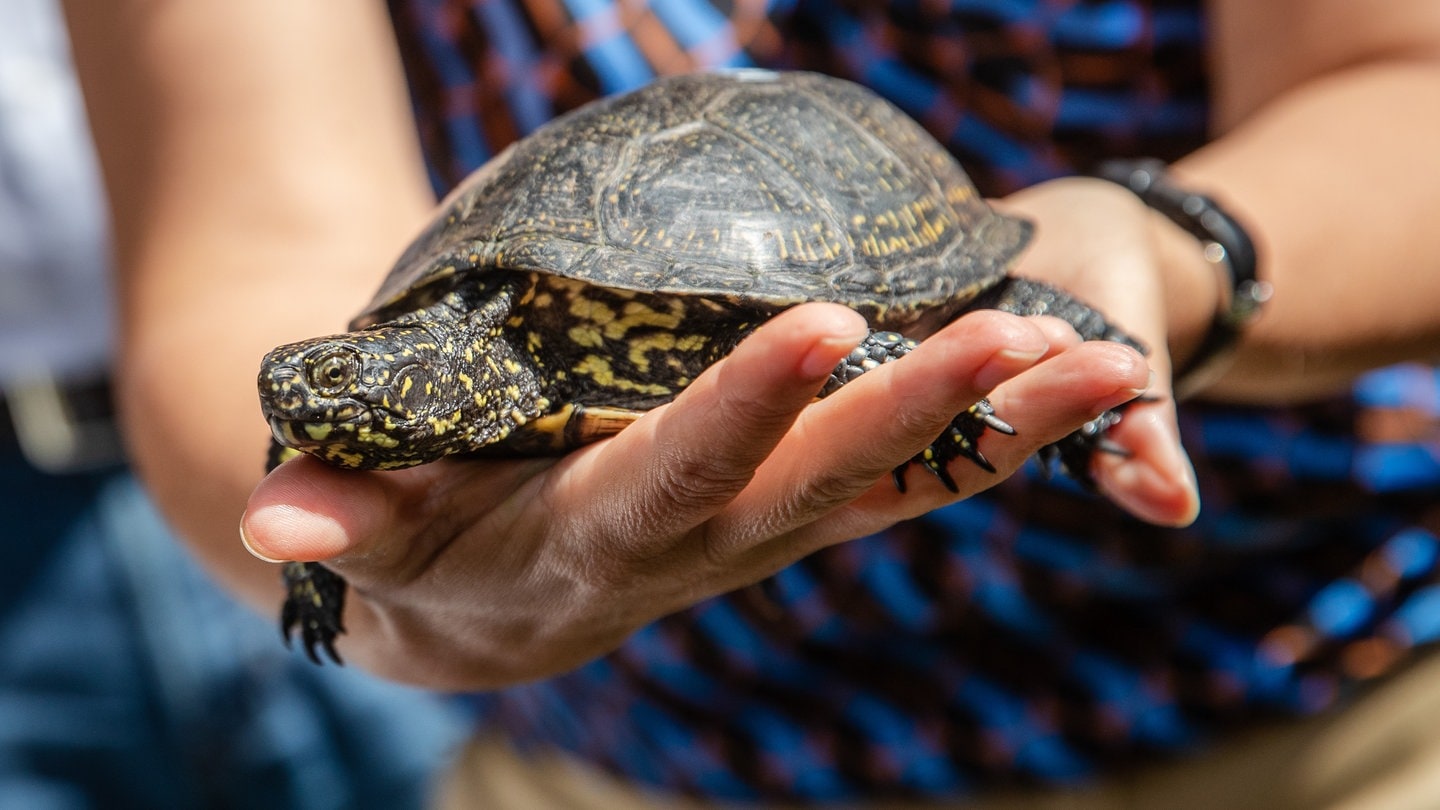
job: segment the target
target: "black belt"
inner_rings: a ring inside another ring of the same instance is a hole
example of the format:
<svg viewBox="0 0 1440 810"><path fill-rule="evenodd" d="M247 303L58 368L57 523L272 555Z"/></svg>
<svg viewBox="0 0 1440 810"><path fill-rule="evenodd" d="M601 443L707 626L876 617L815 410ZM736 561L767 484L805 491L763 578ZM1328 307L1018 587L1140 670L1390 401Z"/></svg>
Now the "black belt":
<svg viewBox="0 0 1440 810"><path fill-rule="evenodd" d="M37 377L23 381L0 385L0 449L7 453L19 453L33 466L43 471L57 474L83 471L118 464L124 459L116 421L111 387L108 378L99 377L73 381Z"/></svg>

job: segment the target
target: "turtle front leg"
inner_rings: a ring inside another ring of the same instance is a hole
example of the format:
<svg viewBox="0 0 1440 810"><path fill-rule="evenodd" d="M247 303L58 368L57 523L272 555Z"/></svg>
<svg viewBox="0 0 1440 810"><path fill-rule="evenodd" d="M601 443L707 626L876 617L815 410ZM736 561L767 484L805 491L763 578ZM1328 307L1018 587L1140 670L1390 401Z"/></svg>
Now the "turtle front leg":
<svg viewBox="0 0 1440 810"><path fill-rule="evenodd" d="M342 577L318 563L308 562L289 562L282 565L282 577L285 593L280 619L281 634L288 648L297 628L306 654L316 665L323 664L316 648L322 649L333 662L344 665L335 648L336 637L345 632L342 620L347 584ZM300 453L300 452L272 440L266 459L267 473Z"/></svg>
<svg viewBox="0 0 1440 810"><path fill-rule="evenodd" d="M342 620L347 585L342 577L316 562L291 562L284 564L282 574L286 589L286 595L281 617L281 628L287 647L298 628L305 654L317 665L323 663L317 651L318 646L335 664L344 664L334 647L335 639L345 631Z"/></svg>
<svg viewBox="0 0 1440 810"><path fill-rule="evenodd" d="M997 471L978 449L978 439L988 429L1014 436L1015 430L996 415L988 400L982 399L958 415L939 437L916 456L896 468L893 473L895 485L900 492L906 491L905 471L912 464L920 464L932 473L952 492L958 492L958 487L948 471L949 462L962 457L991 473ZM864 373L906 355L917 346L917 342L896 332L872 331L836 368L820 392L819 397L828 396Z"/></svg>

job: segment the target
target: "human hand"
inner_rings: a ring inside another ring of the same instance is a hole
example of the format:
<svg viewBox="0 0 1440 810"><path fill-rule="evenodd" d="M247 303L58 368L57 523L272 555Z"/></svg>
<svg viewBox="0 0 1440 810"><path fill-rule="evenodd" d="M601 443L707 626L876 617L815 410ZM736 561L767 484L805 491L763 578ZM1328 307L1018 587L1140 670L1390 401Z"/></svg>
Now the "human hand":
<svg viewBox="0 0 1440 810"><path fill-rule="evenodd" d="M885 364L819 402L812 399L830 372L866 331L860 316L842 307L815 303L794 308L769 322L667 405L644 416L617 436L558 458L442 462L389 473L341 471L306 456L280 466L252 494L242 528L248 547L265 558L322 561L351 582L345 656L384 676L442 688L489 688L560 672L604 653L644 624L711 596L760 580L819 548L861 536L994 485L1043 445L1066 435L1100 412L1135 398L1148 384L1149 368L1137 352L1116 343L1081 342L1059 322L982 311L959 319L898 362ZM932 476L913 469L906 494L896 492L889 473L933 440L959 411L986 395L1019 435L986 434L979 443L998 475L959 460L950 467L960 493L951 494Z"/></svg>
<svg viewBox="0 0 1440 810"><path fill-rule="evenodd" d="M1070 177L1041 184L1007 197L1000 205L1004 210L1032 218L1037 224L1036 239L1021 258L1015 274L1048 282L1077 296L1105 314L1107 320L1143 342L1150 351L1148 360L1156 378L1144 398L1128 405L1120 422L1107 435L1128 454L1096 453L1091 472L1103 494L1139 518L1161 525L1188 525L1200 508L1193 469L1181 445L1171 381L1172 350L1194 348L1216 305L1215 277L1202 266L1192 238L1157 217L1129 191L1107 181ZM1186 264L1186 248L1194 257ZM1185 272L1199 266L1199 273Z"/></svg>

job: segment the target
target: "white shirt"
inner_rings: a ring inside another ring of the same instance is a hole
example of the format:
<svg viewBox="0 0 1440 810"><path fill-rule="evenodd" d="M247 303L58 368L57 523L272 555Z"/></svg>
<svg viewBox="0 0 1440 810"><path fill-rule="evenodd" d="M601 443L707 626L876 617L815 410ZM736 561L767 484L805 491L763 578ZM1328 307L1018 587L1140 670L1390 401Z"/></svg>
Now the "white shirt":
<svg viewBox="0 0 1440 810"><path fill-rule="evenodd" d="M55 0L0 0L0 387L39 375L61 378L95 373L110 362L114 324L107 235L101 185L78 86L71 68L63 20Z"/></svg>

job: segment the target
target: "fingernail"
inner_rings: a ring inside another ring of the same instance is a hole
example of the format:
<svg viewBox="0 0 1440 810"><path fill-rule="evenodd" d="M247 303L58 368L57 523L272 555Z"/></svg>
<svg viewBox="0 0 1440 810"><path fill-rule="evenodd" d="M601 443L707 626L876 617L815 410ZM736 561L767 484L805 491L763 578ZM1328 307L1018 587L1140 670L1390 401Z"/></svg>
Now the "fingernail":
<svg viewBox="0 0 1440 810"><path fill-rule="evenodd" d="M978 389L989 391L1039 361L1048 350L1048 346L1037 349L1021 349L1009 347L999 349L974 373L973 382Z"/></svg>
<svg viewBox="0 0 1440 810"><path fill-rule="evenodd" d="M1163 511L1163 505L1154 503L1144 494L1151 479L1143 465L1135 463L1123 463L1111 471L1106 491L1109 498L1134 516L1149 523L1163 525L1169 523L1169 515Z"/></svg>
<svg viewBox="0 0 1440 810"><path fill-rule="evenodd" d="M1135 390L1135 395L1140 396L1145 394L1153 388L1157 378L1156 372L1151 368L1147 368L1147 381L1143 387Z"/></svg>
<svg viewBox="0 0 1440 810"><path fill-rule="evenodd" d="M260 560L269 563L280 564L287 561L269 557L257 551L253 543L246 527L246 521L249 514L242 515L239 527L240 538L243 546L248 553Z"/></svg>
<svg viewBox="0 0 1440 810"><path fill-rule="evenodd" d="M840 361L865 338L866 332L862 331L854 335L834 335L825 337L816 342L802 359L799 368L800 373L807 379L823 379L832 373Z"/></svg>
<svg viewBox="0 0 1440 810"><path fill-rule="evenodd" d="M1157 379L1155 371L1147 368L1147 378L1145 384L1139 387L1129 387L1121 388L1116 395L1126 397L1120 402L1127 402L1139 397L1143 396L1152 390Z"/></svg>
<svg viewBox="0 0 1440 810"><path fill-rule="evenodd" d="M1136 461L1122 462L1110 471L1105 491L1109 498L1136 517L1155 525L1177 527L1189 525L1197 517L1199 506L1193 470L1186 456L1172 461L1174 469L1167 472Z"/></svg>
<svg viewBox="0 0 1440 810"><path fill-rule="evenodd" d="M1093 407L1098 413L1116 408L1146 395L1153 387L1156 377L1154 371L1150 369L1145 385L1141 387L1122 387L1094 402Z"/></svg>

